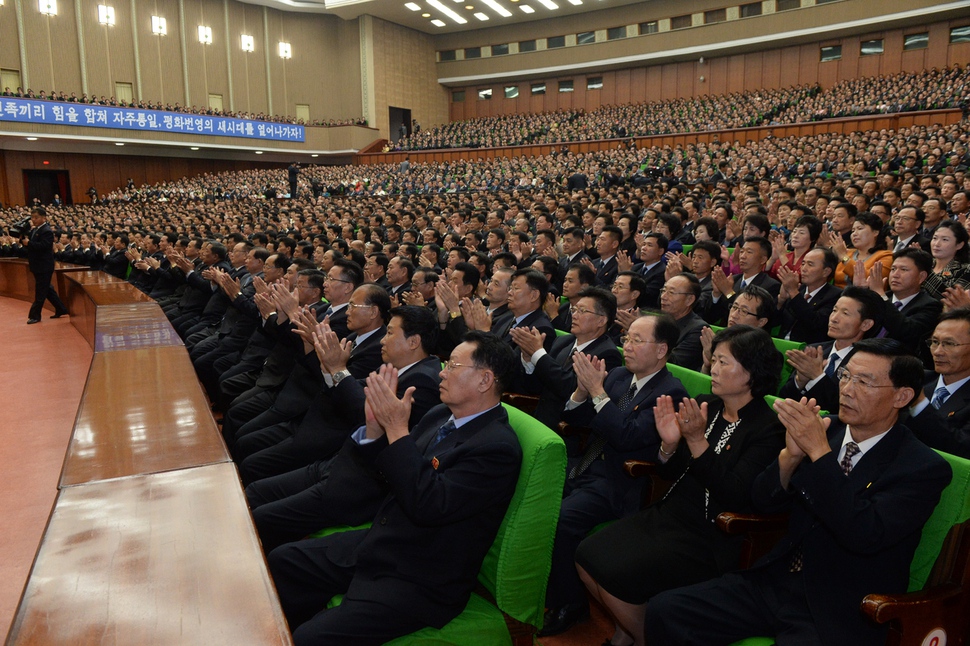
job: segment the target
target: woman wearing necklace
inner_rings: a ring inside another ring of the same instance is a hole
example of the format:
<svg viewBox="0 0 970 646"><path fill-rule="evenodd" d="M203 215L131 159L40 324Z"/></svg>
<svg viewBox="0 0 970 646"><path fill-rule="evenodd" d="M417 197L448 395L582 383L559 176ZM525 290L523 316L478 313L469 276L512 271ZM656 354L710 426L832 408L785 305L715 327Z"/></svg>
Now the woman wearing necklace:
<svg viewBox="0 0 970 646"><path fill-rule="evenodd" d="M777 280L780 268L785 267L797 273L799 272L802 260L806 254L814 248L821 234L822 228L821 221L813 216L802 216L796 222L789 236L789 245L792 249L791 253L787 249L784 238L780 236L773 236L772 243L773 255L766 264L769 275Z"/></svg>
<svg viewBox="0 0 970 646"><path fill-rule="evenodd" d="M876 262L883 261L883 279L888 278L892 262L892 252L885 249L885 240L882 234L883 226L882 220L874 213L864 212L855 216L850 235L853 248L847 249L840 236L830 235L830 247L841 260L836 270L834 277L836 287L843 288L849 284L866 285L867 276ZM855 274L858 270L860 261L865 269L854 283Z"/></svg>
<svg viewBox="0 0 970 646"><path fill-rule="evenodd" d="M713 338L712 397L684 400L677 411L670 396L658 398L654 416L661 444L657 455L660 475L674 483L662 501L611 525L583 541L576 553L577 569L590 592L613 616L617 630L603 645L627 646L644 644L643 627L647 600L661 591L711 579L738 567L740 537L730 537L716 529L715 518L723 511L749 512L751 483L770 464L785 443L784 430L763 397L776 390L783 359L766 331L743 325L724 329Z"/></svg>
<svg viewBox="0 0 970 646"><path fill-rule="evenodd" d="M968 247L970 236L962 224L952 220L945 220L937 226L930 243L930 250L934 260L934 271L923 284L922 289L928 294L938 300L942 299L946 289L956 286L966 288L970 287L970 270L966 264L970 258Z"/></svg>

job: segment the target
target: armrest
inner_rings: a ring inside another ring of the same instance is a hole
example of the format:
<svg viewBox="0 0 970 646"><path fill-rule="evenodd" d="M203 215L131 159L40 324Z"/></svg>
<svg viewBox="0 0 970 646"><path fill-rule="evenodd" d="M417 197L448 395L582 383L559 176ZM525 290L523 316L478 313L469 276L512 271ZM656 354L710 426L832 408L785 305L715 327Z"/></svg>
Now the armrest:
<svg viewBox="0 0 970 646"><path fill-rule="evenodd" d="M788 514L763 515L753 514L743 514L731 512L723 512L718 515L716 521L719 529L729 535L739 535L751 532L773 532L786 529L788 521Z"/></svg>
<svg viewBox="0 0 970 646"><path fill-rule="evenodd" d="M861 606L862 612L877 623L885 623L895 620L904 620L924 615L949 599L953 599L961 594L960 586L953 584L946 584L926 590L900 594L869 594L863 600Z"/></svg>
<svg viewBox="0 0 970 646"><path fill-rule="evenodd" d="M560 436L565 437L587 437L592 431L589 427L570 424L564 422L560 422L557 429Z"/></svg>
<svg viewBox="0 0 970 646"><path fill-rule="evenodd" d="M624 464L624 468L628 475L632 477L648 477L657 475L658 466L655 462L639 460L627 460Z"/></svg>
<svg viewBox="0 0 970 646"><path fill-rule="evenodd" d="M534 412L539 400L536 396L527 395L518 393L506 392L502 398L504 402L530 415Z"/></svg>

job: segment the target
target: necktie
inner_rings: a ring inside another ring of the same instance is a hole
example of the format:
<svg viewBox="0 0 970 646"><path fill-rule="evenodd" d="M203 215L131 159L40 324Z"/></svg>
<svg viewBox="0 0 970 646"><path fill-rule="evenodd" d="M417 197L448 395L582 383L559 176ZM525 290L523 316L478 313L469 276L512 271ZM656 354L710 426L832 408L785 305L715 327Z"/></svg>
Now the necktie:
<svg viewBox="0 0 970 646"><path fill-rule="evenodd" d="M894 253L898 252L906 246L904 241L900 240L901 241L898 241L894 249Z"/></svg>
<svg viewBox="0 0 970 646"><path fill-rule="evenodd" d="M743 292L746 288L748 285L748 281L744 279L741 280L739 287L739 292Z"/></svg>
<svg viewBox="0 0 970 646"><path fill-rule="evenodd" d="M825 369L825 374L830 378L835 378L836 369L838 358L838 356L834 350L830 354L828 363Z"/></svg>
<svg viewBox="0 0 970 646"><path fill-rule="evenodd" d="M585 472L601 453L607 442L606 438L599 434L595 434L590 440L589 444L579 463L572 469L568 475L569 479L573 479ZM617 406L621 412L626 412L637 393L636 382L634 381L630 388L620 399L617 403Z"/></svg>
<svg viewBox="0 0 970 646"><path fill-rule="evenodd" d="M805 300L807 301L811 301L812 297L810 292L809 292L807 287L806 286L806 291L804 295Z"/></svg>
<svg viewBox="0 0 970 646"><path fill-rule="evenodd" d="M434 439L427 449L431 450L448 436L452 432L457 429L454 420L449 420L438 430Z"/></svg>
<svg viewBox="0 0 970 646"><path fill-rule="evenodd" d="M934 392L931 404L934 408L939 409L945 402L949 398L950 394L948 390L945 386L941 386L934 391Z"/></svg>

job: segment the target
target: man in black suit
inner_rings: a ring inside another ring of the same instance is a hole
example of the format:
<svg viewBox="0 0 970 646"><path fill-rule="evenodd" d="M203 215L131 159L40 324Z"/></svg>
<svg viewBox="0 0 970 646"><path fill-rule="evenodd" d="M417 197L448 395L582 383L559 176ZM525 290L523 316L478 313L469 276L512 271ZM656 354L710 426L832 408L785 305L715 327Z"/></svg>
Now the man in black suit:
<svg viewBox="0 0 970 646"><path fill-rule="evenodd" d="M677 401L688 395L682 385L665 367L679 336L679 329L670 316L643 316L632 323L625 347L625 365L607 372L604 361L582 353L575 354L573 360L577 386L565 406L564 421L590 427L592 431L582 455L570 457L567 463L567 475L553 552L552 567L546 594L547 611L540 636L560 634L587 617L589 611L586 591L575 569L575 551L581 541L597 524L619 518L639 507L642 482L631 478L624 471L624 461L631 459L649 459L656 456L660 443L654 424L654 405L658 396L671 395Z"/></svg>
<svg viewBox="0 0 970 646"><path fill-rule="evenodd" d="M612 284L618 272L618 267L616 255L623 237L623 233L618 227L611 225L604 226L595 243L598 258L593 263L596 274L596 284L609 288Z"/></svg>
<svg viewBox="0 0 970 646"><path fill-rule="evenodd" d="M555 330L542 308L548 292L549 284L544 275L533 269L520 269L513 273L510 284L508 306L512 316L503 319L495 325L488 328L492 333L506 341L512 348L517 350L510 331L514 327L533 328L546 336L544 345L548 353L551 349L556 337ZM486 329L476 321L476 329Z"/></svg>
<svg viewBox="0 0 970 646"><path fill-rule="evenodd" d="M749 285L759 286L767 291L777 300L781 286L779 282L769 276L765 270L765 265L771 254L771 245L765 237L755 236L745 239L738 253L738 264L742 273L731 279L719 267L712 270L712 280L713 284L712 301L706 320L713 324L726 321L730 307L736 295L740 293Z"/></svg>
<svg viewBox="0 0 970 646"><path fill-rule="evenodd" d="M780 396L797 400L803 397L813 398L823 410L833 412L837 410L839 398L837 371L852 355L856 343L864 338L874 337L881 327L883 306L880 298L868 289L856 286L849 286L842 293L829 318L828 335L831 341L811 345L802 350L787 350L786 358L794 370L779 392Z"/></svg>
<svg viewBox="0 0 970 646"><path fill-rule="evenodd" d="M51 284L55 265L53 248L54 236L47 219L46 211L41 205L31 209L30 220L32 228L22 246L26 249L29 270L33 273L35 281L35 297L28 314L28 325L41 322L42 309L45 301L49 299L56 311L50 318L58 318L68 313L66 306L62 302Z"/></svg>
<svg viewBox="0 0 970 646"><path fill-rule="evenodd" d="M544 305L544 310L557 330L570 331L572 323L571 308L575 306L581 291L596 282L593 270L583 263L575 263L567 269L562 285L562 295L567 299L567 303L560 303L554 294L549 294Z"/></svg>
<svg viewBox="0 0 970 646"><path fill-rule="evenodd" d="M657 233L647 233L643 239L643 243L640 248L640 257L641 263L632 269L642 276L645 284L644 292L641 296L641 301L644 307L651 309L659 309L660 291L663 287L665 282L665 273L666 267L663 262L663 258L669 244L667 239L664 235Z"/></svg>
<svg viewBox="0 0 970 646"><path fill-rule="evenodd" d="M299 451L311 452L316 459L313 463L286 473L252 482L246 489L255 524L266 552L283 543L296 540L322 528L338 525L359 525L371 519L387 491L381 482L373 495L356 490L353 497L332 495L342 486L333 482L332 474L366 470L355 468L358 446L348 436L364 422L365 379L340 377L326 395L328 416L317 421L306 438L298 430L290 444ZM391 319L381 345L383 360L399 371L397 395L403 397L409 388L414 388L409 426L414 426L433 407L439 404L440 361L433 353L439 331L433 315L425 308L406 306L391 310ZM376 488L365 479L361 485L372 492ZM344 504L350 500L354 501L350 508Z"/></svg>
<svg viewBox="0 0 970 646"><path fill-rule="evenodd" d="M700 283L693 274L683 273L669 278L661 292L660 304L662 311L672 316L680 332L675 348L671 351L669 362L694 371L700 371L703 363L703 351L701 341L701 332L707 323L693 311L693 306L700 294Z"/></svg>
<svg viewBox="0 0 970 646"><path fill-rule="evenodd" d="M616 345L607 333L614 320L616 309L616 298L603 288L587 287L580 291L575 305L570 334L557 337L550 352L545 351L541 334L528 328L515 328L511 330L513 340L521 351L521 358L526 374L534 377L539 401L532 416L550 428L557 429L562 417L565 403L577 386L571 356L578 351L606 361L607 372L623 364L623 359Z"/></svg>
<svg viewBox="0 0 970 646"><path fill-rule="evenodd" d="M367 379L368 422L352 436L359 444L361 460L374 465L387 482L390 492L378 510L372 528L287 544L272 551L267 560L297 645L320 644L378 645L426 626L442 627L463 610L477 581L478 570L501 524L516 486L523 452L500 403L506 380L516 361L510 347L490 335L472 331L451 355L440 384L442 405L433 409L408 433L411 397L397 398L397 371L387 368ZM335 594L345 594L341 605L326 611L326 603Z"/></svg>
<svg viewBox="0 0 970 646"><path fill-rule="evenodd" d="M687 644L725 644L756 635L770 635L787 644L877 646L885 643L888 625L871 622L858 610L864 595L874 592L889 594L906 592L910 565L924 526L953 475L947 462L916 439L910 430L898 422L899 413L921 388L919 362L891 339L861 341L856 352L840 372L840 417L821 419L810 400L777 402L776 409L787 431L787 443L777 459L755 482L751 500L761 512L790 511L789 531L772 552L753 568L655 596L648 605L645 634L650 643L672 646Z"/></svg>
<svg viewBox="0 0 970 646"><path fill-rule="evenodd" d="M970 385L970 327L970 308L957 308L944 313L929 340L935 373L927 373L929 377L910 410L910 418L906 422L920 439L933 448L970 459Z"/></svg>
<svg viewBox="0 0 970 646"><path fill-rule="evenodd" d="M785 267L780 268L778 275L782 285L778 300L778 307L781 319L779 337L792 341L810 343L822 343L828 339L828 320L832 310L841 294L841 290L828 283L838 266L838 258L835 253L828 249L819 247L810 251L803 257L799 272L795 272Z"/></svg>
<svg viewBox="0 0 970 646"><path fill-rule="evenodd" d="M893 227L894 235L888 248L895 253L904 249L915 243L920 245L921 249L928 250L928 240L921 235L921 228L925 218L925 214L922 209L911 205L907 205L900 208L893 221Z"/></svg>
<svg viewBox="0 0 970 646"><path fill-rule="evenodd" d="M399 256L396 256L389 260L386 276L388 293L392 298L397 297L402 304L400 300L402 293L411 291L411 281L415 268L412 262Z"/></svg>
<svg viewBox="0 0 970 646"><path fill-rule="evenodd" d="M584 249L585 243L585 233L581 227L574 227L564 231L561 238L563 255L559 261L559 276L565 276L568 269L572 264L581 262L585 258L589 258Z"/></svg>

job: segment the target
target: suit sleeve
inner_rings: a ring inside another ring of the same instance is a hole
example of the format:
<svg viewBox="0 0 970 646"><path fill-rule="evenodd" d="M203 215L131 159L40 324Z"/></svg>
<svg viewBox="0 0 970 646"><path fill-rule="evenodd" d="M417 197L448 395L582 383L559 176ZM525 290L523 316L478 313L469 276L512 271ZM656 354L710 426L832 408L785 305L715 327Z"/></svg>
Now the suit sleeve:
<svg viewBox="0 0 970 646"><path fill-rule="evenodd" d="M943 307L941 302L935 299L929 298L917 308L903 308L908 311L900 311L888 300L884 301L883 314L884 318L883 325L891 337L908 344L915 344L928 336L934 329Z"/></svg>
<svg viewBox="0 0 970 646"><path fill-rule="evenodd" d="M964 458L970 459L970 429L963 427L955 427L936 409L932 405L928 405L917 415L906 420L906 426L910 428L916 437L929 447Z"/></svg>
<svg viewBox="0 0 970 646"><path fill-rule="evenodd" d="M593 430L605 437L610 446L621 452L630 452L659 449L660 441L656 431L654 415L654 403L648 400L639 405L632 414L621 412L617 405L611 398L593 418L590 425ZM670 377L653 390L670 395L676 401L688 396L681 384Z"/></svg>
<svg viewBox="0 0 970 646"><path fill-rule="evenodd" d="M800 294L787 300L784 309L804 328L810 329L812 334L818 336L827 337L828 319L832 308L823 306L818 309L813 308Z"/></svg>

